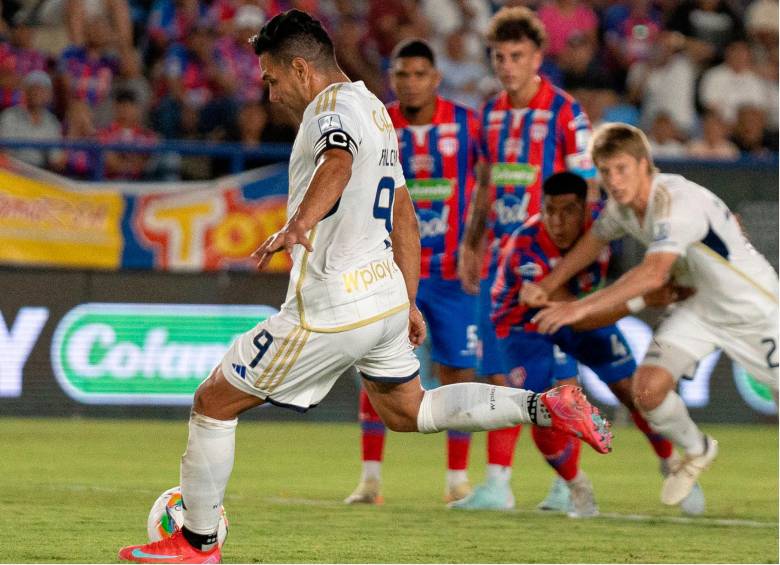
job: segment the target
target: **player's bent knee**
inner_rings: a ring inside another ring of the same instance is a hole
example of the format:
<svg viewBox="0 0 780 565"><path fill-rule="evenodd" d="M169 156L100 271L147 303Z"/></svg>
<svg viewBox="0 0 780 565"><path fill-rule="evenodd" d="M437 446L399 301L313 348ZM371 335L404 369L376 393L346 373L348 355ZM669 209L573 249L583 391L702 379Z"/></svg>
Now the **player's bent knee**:
<svg viewBox="0 0 780 565"><path fill-rule="evenodd" d="M674 387L674 380L671 375L667 371L660 367L650 365L646 366L640 366L633 378L632 399L636 408L644 412L652 410L662 403L668 394Z"/></svg>
<svg viewBox="0 0 780 565"><path fill-rule="evenodd" d="M248 409L263 403L261 399L244 393L229 383L222 373L220 367L216 367L209 376L198 386L193 399L193 412L218 420L231 420Z"/></svg>

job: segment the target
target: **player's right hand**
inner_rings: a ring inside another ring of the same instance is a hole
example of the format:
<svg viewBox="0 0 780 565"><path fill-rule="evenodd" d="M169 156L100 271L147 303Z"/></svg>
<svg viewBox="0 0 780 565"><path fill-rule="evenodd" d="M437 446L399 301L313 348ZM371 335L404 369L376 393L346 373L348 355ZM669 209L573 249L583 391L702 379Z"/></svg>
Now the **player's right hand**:
<svg viewBox="0 0 780 565"><path fill-rule="evenodd" d="M308 230L299 219L293 216L282 229L275 233L264 241L251 255L254 258L258 261L257 270L260 271L266 267L273 254L284 249L291 255L295 244L303 245L309 252L313 252L313 247L307 235Z"/></svg>
<svg viewBox="0 0 780 565"><path fill-rule="evenodd" d="M549 298L548 294L540 285L530 282L523 282L520 293L520 302L530 308L540 308L549 304Z"/></svg>
<svg viewBox="0 0 780 565"><path fill-rule="evenodd" d="M417 347L423 344L426 338L427 333L425 321L419 309L415 306L411 306L409 314L409 340L414 347Z"/></svg>
<svg viewBox="0 0 780 565"><path fill-rule="evenodd" d="M475 295L479 293L480 273L480 262L479 257L475 250L466 245L461 245L459 249L457 268L457 273L464 291L470 294Z"/></svg>

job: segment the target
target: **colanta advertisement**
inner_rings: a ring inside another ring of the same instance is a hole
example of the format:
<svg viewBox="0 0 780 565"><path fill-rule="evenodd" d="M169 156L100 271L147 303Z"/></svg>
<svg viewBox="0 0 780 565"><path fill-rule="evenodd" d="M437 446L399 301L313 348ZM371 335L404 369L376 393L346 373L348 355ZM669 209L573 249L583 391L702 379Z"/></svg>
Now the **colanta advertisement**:
<svg viewBox="0 0 780 565"><path fill-rule="evenodd" d="M24 306L12 317L0 316L0 408L5 399L17 399L23 396L28 380L37 382L35 397L45 394L56 400L51 383L76 404L91 406L188 406L196 388L218 363L233 339L276 312L273 307L252 305L104 303L91 302L75 305L57 319L48 307ZM720 353L716 352L701 362L694 378L681 381L680 394L690 409L701 409L702 421L722 404L732 414L742 413L742 422L778 413L770 391L735 363L720 358ZM652 336L650 326L636 318L626 318L619 323L637 357L641 359ZM617 401L606 386L587 368L581 367L582 384L591 398L602 405L615 406ZM36 346L47 348L50 361L50 384L41 388L41 364L28 366L29 355ZM354 398L339 398L335 390L334 405L354 403ZM53 327L50 340L45 340L43 328Z"/></svg>

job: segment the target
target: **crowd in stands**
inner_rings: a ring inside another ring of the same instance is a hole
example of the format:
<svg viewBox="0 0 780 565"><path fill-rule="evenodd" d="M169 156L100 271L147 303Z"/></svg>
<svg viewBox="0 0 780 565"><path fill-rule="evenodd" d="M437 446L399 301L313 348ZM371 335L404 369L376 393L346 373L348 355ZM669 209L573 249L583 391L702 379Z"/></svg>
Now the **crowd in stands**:
<svg viewBox="0 0 780 565"><path fill-rule="evenodd" d="M257 59L247 40L274 14L290 8L304 9L322 20L332 34L340 63L352 80L362 80L384 100L392 100L387 78L390 53L400 39L424 37L434 45L442 75L441 94L476 108L501 87L492 75L483 35L492 14L505 4L520 4L536 9L550 36L541 73L577 97L594 123L621 121L639 125L649 134L656 156L672 158L736 159L743 155L766 156L778 150L778 0L492 0L2 0L0 27L0 138L60 139L149 144L162 139L233 141L253 147L270 142L290 142L295 134L289 114L266 99ZM80 150L46 151L17 150L18 157L77 178L90 178L95 165L92 153ZM154 168L149 154L107 154L104 171L109 179L142 179ZM181 178L204 178L219 173L219 164L198 160L178 169Z"/></svg>

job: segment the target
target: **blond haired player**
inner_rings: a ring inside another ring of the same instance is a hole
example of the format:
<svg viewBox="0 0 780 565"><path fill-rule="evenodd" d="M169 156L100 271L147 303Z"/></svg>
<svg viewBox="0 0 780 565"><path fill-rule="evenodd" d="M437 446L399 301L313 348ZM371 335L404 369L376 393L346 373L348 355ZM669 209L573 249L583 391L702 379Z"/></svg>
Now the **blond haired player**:
<svg viewBox="0 0 780 565"><path fill-rule="evenodd" d="M751 246L730 209L712 192L678 175L660 173L654 168L646 137L639 129L623 124L607 124L595 132L591 145L592 156L609 196L608 204L589 232L539 285L524 288L522 300L529 305L548 305L533 318L542 333L552 333L589 316L627 305L633 313L644 308L643 295L658 288L671 278L696 290L694 296L671 309L654 334L653 342L634 377L633 399L653 428L685 451L682 459L664 481L660 500L667 505L677 505L689 494L701 472L707 468L717 455L718 441L702 433L690 417L684 403L675 390L679 378L692 375L697 362L718 347L774 391L778 390L778 276L763 256ZM629 235L648 247L643 260L613 284L576 302L547 303L547 295L596 258L609 241Z"/></svg>

